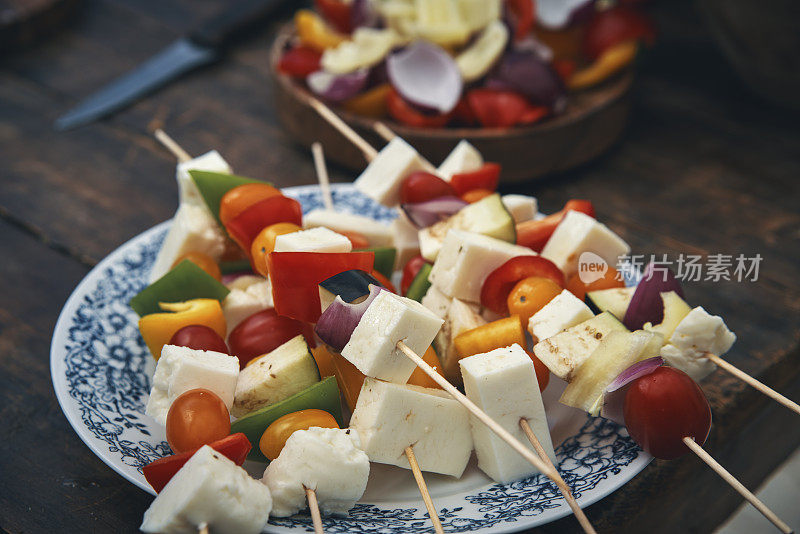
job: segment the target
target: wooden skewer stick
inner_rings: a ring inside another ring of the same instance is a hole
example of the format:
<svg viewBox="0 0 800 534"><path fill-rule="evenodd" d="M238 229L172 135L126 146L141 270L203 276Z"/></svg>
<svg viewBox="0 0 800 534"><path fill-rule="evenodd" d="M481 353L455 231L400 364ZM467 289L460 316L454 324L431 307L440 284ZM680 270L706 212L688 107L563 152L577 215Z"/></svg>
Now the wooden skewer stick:
<svg viewBox="0 0 800 534"><path fill-rule="evenodd" d="M690 437L684 437L683 442L702 460L724 480L738 492L763 515L785 534L792 534L792 529L773 512L760 500L723 467L706 451Z"/></svg>
<svg viewBox="0 0 800 534"><path fill-rule="evenodd" d="M208 524L205 522L198 526L198 534L209 534L209 529Z"/></svg>
<svg viewBox="0 0 800 534"><path fill-rule="evenodd" d="M166 148L177 158L179 162L187 162L193 158L173 139L165 132L160 128L155 130L154 135L159 142Z"/></svg>
<svg viewBox="0 0 800 534"><path fill-rule="evenodd" d="M379 134L382 138L388 142L398 136L384 123L380 121L373 122L373 128L375 132Z"/></svg>
<svg viewBox="0 0 800 534"><path fill-rule="evenodd" d="M315 490L304 487L313 523L315 534L324 534L323 525Z"/></svg>
<svg viewBox="0 0 800 534"><path fill-rule="evenodd" d="M596 534L596 531L575 499L569 487L563 479L555 466L552 462L534 433L527 419L521 417L519 424L528 439L542 460L546 462L554 470L556 477L554 481L570 507L585 532Z"/></svg>
<svg viewBox="0 0 800 534"><path fill-rule="evenodd" d="M379 152L365 140L323 103L314 97L308 97L309 103L319 114L358 148L362 153L367 161L372 162Z"/></svg>
<svg viewBox="0 0 800 534"><path fill-rule="evenodd" d="M706 357L724 370L738 378L769 397L800 415L800 405L774 390L715 354L709 353L705 353Z"/></svg>
<svg viewBox="0 0 800 534"><path fill-rule="evenodd" d="M417 462L412 446L405 447L405 453L411 467L415 479L435 530L436 534L443 534L444 532L438 514L431 497L421 471Z"/></svg>
<svg viewBox="0 0 800 534"><path fill-rule="evenodd" d="M330 186L329 177L327 170L322 146L318 141L312 144L312 151L315 167L324 205L326 209L333 211L334 207Z"/></svg>

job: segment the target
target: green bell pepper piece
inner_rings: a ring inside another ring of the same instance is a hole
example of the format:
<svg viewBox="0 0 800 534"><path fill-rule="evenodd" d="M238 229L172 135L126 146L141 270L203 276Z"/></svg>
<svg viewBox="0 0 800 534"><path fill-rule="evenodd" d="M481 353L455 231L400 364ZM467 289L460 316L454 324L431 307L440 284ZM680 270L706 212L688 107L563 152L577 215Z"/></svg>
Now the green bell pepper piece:
<svg viewBox="0 0 800 534"><path fill-rule="evenodd" d="M374 269L390 279L393 273L397 250L392 247L372 247L357 250L362 251L372 251L374 254Z"/></svg>
<svg viewBox="0 0 800 534"><path fill-rule="evenodd" d="M431 264L425 263L417 274L410 285L406 297L420 302L430 288L431 284L428 279L432 268Z"/></svg>
<svg viewBox="0 0 800 534"><path fill-rule="evenodd" d="M154 313L159 313L163 311L159 305L160 302L182 302L193 299L202 298L212 298L222 301L228 295L229 291L226 287L195 264L188 260L183 260L163 276L144 289L130 300L129 304L139 316L143 316Z"/></svg>
<svg viewBox="0 0 800 534"><path fill-rule="evenodd" d="M194 170L190 170L189 173L209 208L219 224L222 226L219 216L220 203L224 195L230 190L241 185L252 183L264 183L271 186L265 181L235 175L208 171Z"/></svg>

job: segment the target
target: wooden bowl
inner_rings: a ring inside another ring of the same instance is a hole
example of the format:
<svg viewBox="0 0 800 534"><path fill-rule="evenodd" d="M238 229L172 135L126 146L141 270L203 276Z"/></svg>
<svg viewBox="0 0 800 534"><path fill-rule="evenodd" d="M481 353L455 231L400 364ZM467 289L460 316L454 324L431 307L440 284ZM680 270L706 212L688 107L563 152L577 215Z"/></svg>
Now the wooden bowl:
<svg viewBox="0 0 800 534"><path fill-rule="evenodd" d="M504 167L500 179L506 183L527 181L583 164L607 150L618 138L623 130L630 108L630 92L633 76L631 71L627 70L600 86L569 95L567 109L563 114L533 126L502 129L472 128L439 128L425 129L409 127L387 119L384 123L407 141L435 165L442 161L461 139L466 139L478 149L486 160L500 163ZM309 146L317 140L323 144L327 158L359 173L365 166L364 156L355 147L311 108L304 97L309 92L290 77L279 73L276 67L282 52L294 35L293 29L288 26L280 31L271 51L270 60L274 83L277 114L283 125L300 143ZM336 113L355 130L378 149L386 143L373 130L374 119L356 115L337 108Z"/></svg>

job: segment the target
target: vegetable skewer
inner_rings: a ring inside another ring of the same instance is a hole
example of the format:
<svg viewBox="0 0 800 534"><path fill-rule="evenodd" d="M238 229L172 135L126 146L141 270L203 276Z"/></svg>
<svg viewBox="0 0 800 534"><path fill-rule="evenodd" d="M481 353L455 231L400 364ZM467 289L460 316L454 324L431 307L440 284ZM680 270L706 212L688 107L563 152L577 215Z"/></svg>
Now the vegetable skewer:
<svg viewBox="0 0 800 534"><path fill-rule="evenodd" d="M315 534L323 534L324 530L322 525L322 521L318 503L316 493L313 489L308 488L304 486L304 488L308 503L313 523Z"/></svg>
<svg viewBox="0 0 800 534"><path fill-rule="evenodd" d="M786 407L800 415L800 405L784 396L738 368L734 366L725 360L714 354L706 353L705 357L717 365L724 370Z"/></svg>
<svg viewBox="0 0 800 534"><path fill-rule="evenodd" d="M323 201L326 209L330 210L334 210L334 206L331 192L329 179L322 146L319 142L312 143L312 153L315 165L315 169L320 187Z"/></svg>
<svg viewBox="0 0 800 534"><path fill-rule="evenodd" d="M720 464L692 438L688 437L684 437L682 441L704 462L739 493L763 515L785 534L790 534L794 531L784 522L771 510Z"/></svg>
<svg viewBox="0 0 800 534"><path fill-rule="evenodd" d="M555 467L550 460L544 449L533 431L527 419L521 417L519 424L528 439L536 450L537 453L545 463L552 467L557 478L556 483L579 522L586 532L595 532L593 527L573 496L569 487L560 475Z"/></svg>
<svg viewBox="0 0 800 534"><path fill-rule="evenodd" d="M402 341L398 341L396 347L426 373L433 380L469 411L529 462L540 471L551 479L558 487L565 496L571 492L563 480L558 474L557 469L534 454L505 429L491 418L442 376L440 375ZM581 514L586 521L579 520L586 533L594 533L595 531L583 514Z"/></svg>

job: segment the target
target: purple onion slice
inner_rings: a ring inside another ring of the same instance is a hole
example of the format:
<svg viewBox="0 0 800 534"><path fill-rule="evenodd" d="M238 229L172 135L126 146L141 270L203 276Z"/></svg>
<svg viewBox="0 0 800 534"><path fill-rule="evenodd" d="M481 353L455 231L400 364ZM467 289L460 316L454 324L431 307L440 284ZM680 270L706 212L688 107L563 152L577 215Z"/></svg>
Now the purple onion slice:
<svg viewBox="0 0 800 534"><path fill-rule="evenodd" d="M315 332L323 342L330 346L335 352L340 353L351 337L353 332L369 306L372 302L384 288L371 284L369 296L364 300L356 304L350 304L343 301L338 295L331 305L323 312L315 326Z"/></svg>
<svg viewBox="0 0 800 534"><path fill-rule="evenodd" d="M411 204L402 204L402 208L405 213L411 222L420 229L429 227L438 222L448 218L462 209L468 203L459 198L447 196L433 199L423 202Z"/></svg>
<svg viewBox="0 0 800 534"><path fill-rule="evenodd" d="M623 320L623 324L630 330L637 330L642 328L645 323L659 324L663 321L664 309L661 293L674 291L683 298L683 292L679 282L675 277L671 270L665 267L656 269L654 264L650 263L644 269L641 280L635 290Z"/></svg>
<svg viewBox="0 0 800 534"><path fill-rule="evenodd" d="M401 96L412 104L444 114L454 109L460 98L463 86L461 75L453 58L440 47L425 41L417 41L399 52L390 55L386 61L389 80Z"/></svg>
<svg viewBox="0 0 800 534"><path fill-rule="evenodd" d="M306 79L306 83L312 92L324 99L331 102L340 102L351 98L357 95L366 85L369 75L369 69L363 68L347 74L334 74L323 70L319 70L308 75Z"/></svg>

